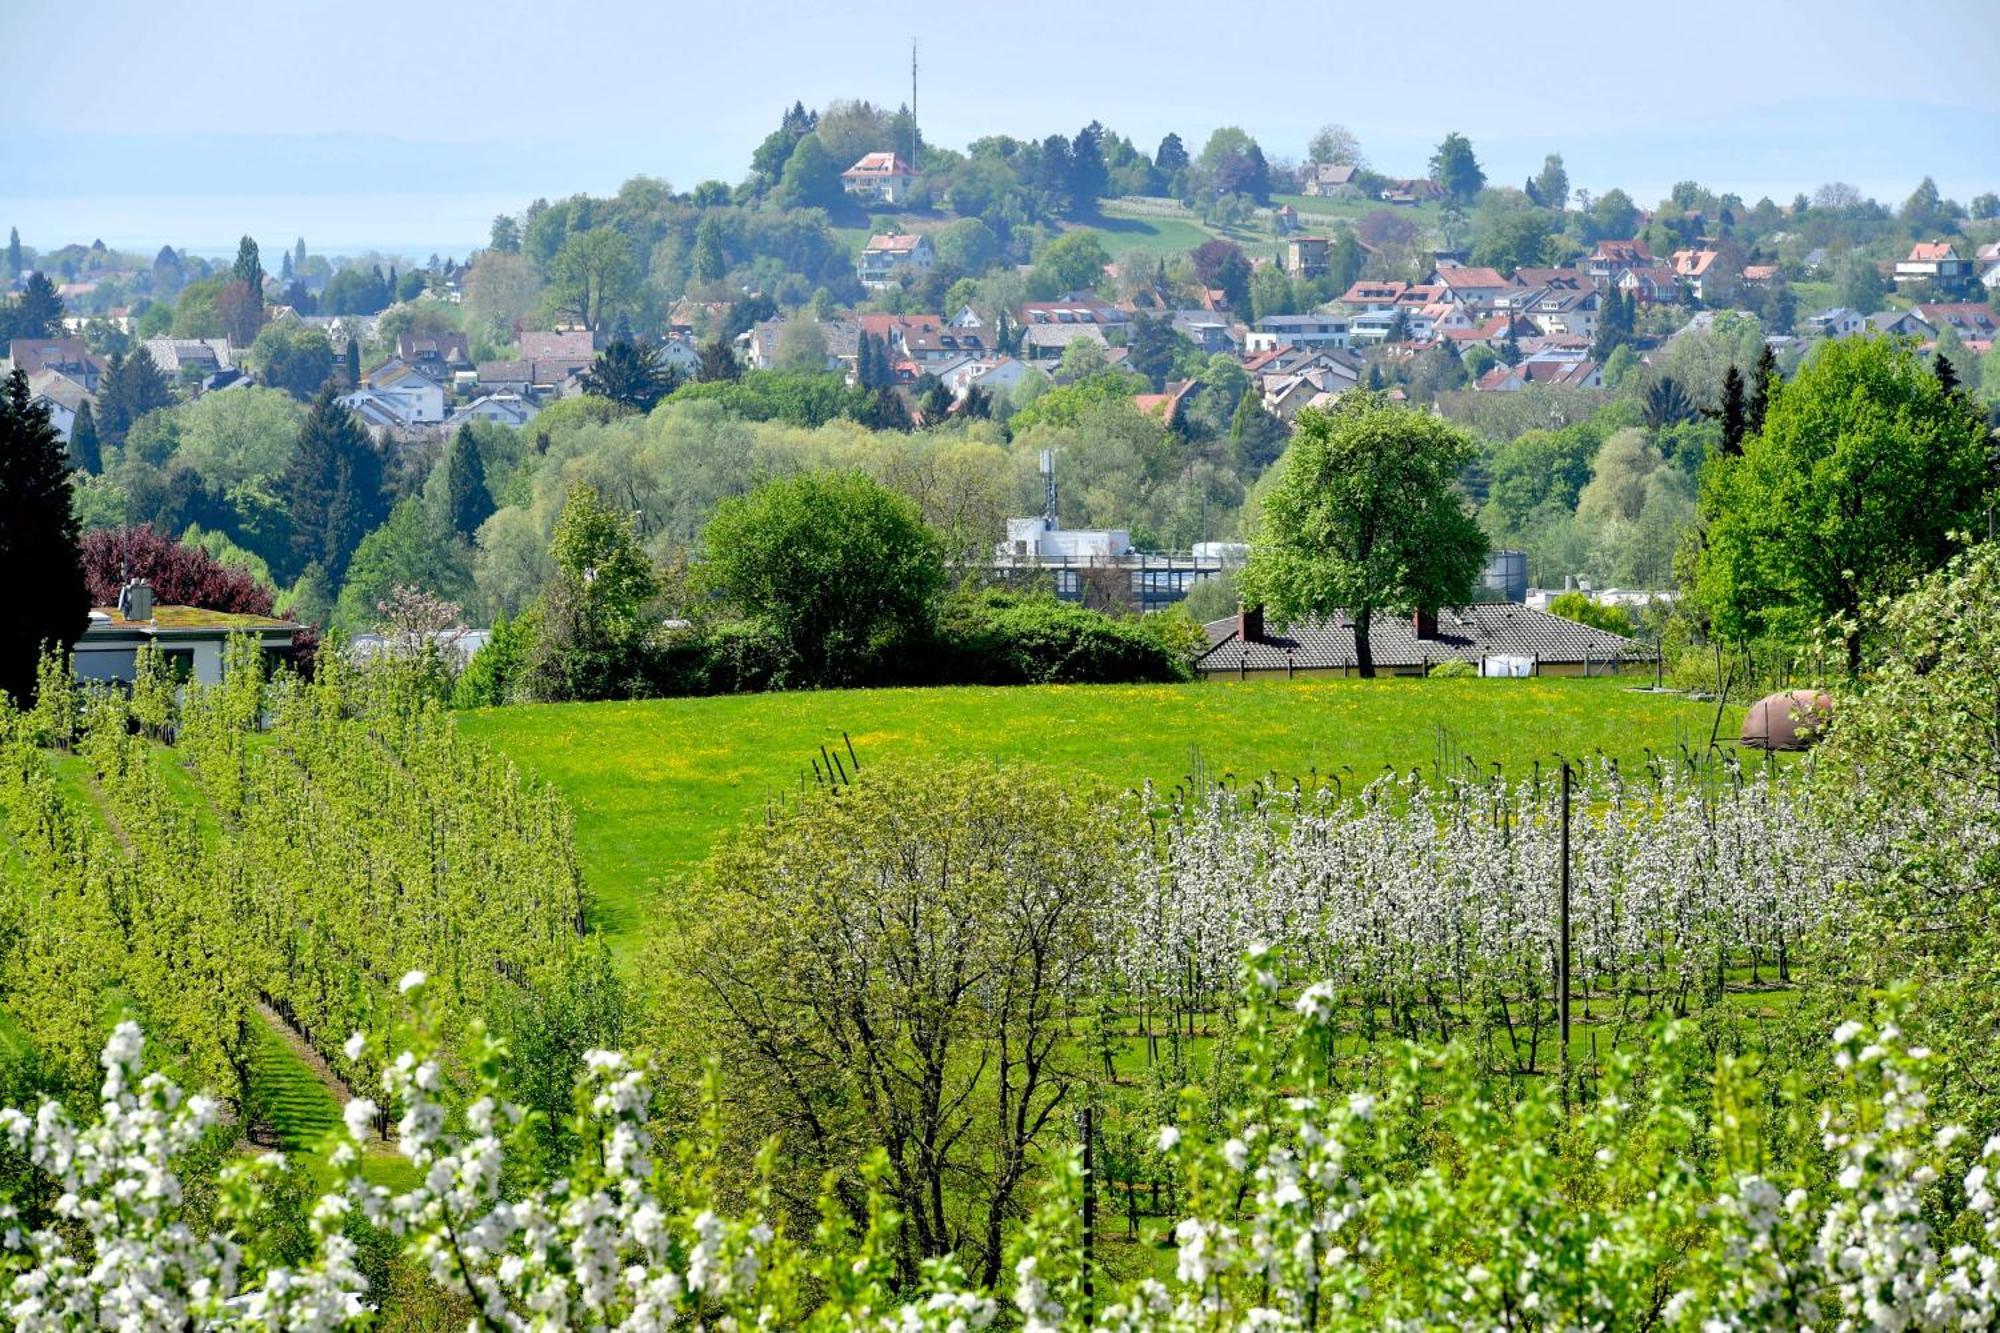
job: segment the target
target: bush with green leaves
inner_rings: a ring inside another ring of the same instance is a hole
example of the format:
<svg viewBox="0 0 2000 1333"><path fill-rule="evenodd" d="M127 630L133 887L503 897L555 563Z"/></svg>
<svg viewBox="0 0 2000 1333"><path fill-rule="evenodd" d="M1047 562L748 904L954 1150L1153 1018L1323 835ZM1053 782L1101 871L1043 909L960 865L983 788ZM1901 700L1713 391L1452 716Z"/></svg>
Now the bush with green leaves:
<svg viewBox="0 0 2000 1333"><path fill-rule="evenodd" d="M989 591L953 599L940 626L940 674L945 683L1014 684L1062 684L1170 682L1190 679L1192 654L1187 640L1171 638L1175 618L1163 616L1115 618L1047 594L1029 595Z"/></svg>

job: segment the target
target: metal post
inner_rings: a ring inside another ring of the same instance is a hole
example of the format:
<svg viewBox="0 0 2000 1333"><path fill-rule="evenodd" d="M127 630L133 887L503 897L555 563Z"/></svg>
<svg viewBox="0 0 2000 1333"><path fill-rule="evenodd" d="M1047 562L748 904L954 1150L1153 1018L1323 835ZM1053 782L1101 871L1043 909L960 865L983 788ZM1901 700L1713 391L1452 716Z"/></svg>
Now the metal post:
<svg viewBox="0 0 2000 1333"><path fill-rule="evenodd" d="M1096 1192L1094 1173L1094 1123L1093 1108L1087 1103L1079 1112L1079 1125L1082 1142L1082 1177L1083 1191L1081 1233L1083 1260L1081 1276L1085 1326L1089 1325L1094 1315L1094 1288L1093 1271Z"/></svg>
<svg viewBox="0 0 2000 1333"><path fill-rule="evenodd" d="M1559 911L1560 950L1558 964L1558 1002L1564 1096L1567 1104L1571 1018L1570 1002L1571 978L1571 802L1572 776L1570 763L1565 758L1561 771L1560 813L1561 817L1560 852L1561 859Z"/></svg>

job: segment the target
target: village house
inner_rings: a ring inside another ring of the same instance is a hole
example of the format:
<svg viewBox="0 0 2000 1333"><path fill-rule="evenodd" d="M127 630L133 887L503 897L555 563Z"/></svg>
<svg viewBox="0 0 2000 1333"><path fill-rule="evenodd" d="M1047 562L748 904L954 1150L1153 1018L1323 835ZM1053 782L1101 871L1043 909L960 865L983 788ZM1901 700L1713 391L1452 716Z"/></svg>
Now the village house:
<svg viewBox="0 0 2000 1333"><path fill-rule="evenodd" d="M1932 282L1950 285L1974 276L1973 260L1959 256L1951 242L1939 240L1914 244L1907 257L1896 263L1894 277L1897 284L1911 285Z"/></svg>
<svg viewBox="0 0 2000 1333"><path fill-rule="evenodd" d="M1602 388L1601 368L1590 359L1553 359L1525 360L1514 366L1501 365L1491 368L1472 386L1478 392L1510 392L1522 390L1533 384L1555 387L1593 389Z"/></svg>
<svg viewBox="0 0 2000 1333"><path fill-rule="evenodd" d="M847 194L861 198L891 203L905 202L917 177L915 169L895 152L870 152L841 174L842 187Z"/></svg>
<svg viewBox="0 0 2000 1333"><path fill-rule="evenodd" d="M85 630L72 649L73 671L79 681L130 684L137 676L137 654L144 645L153 644L174 677L206 685L222 683L231 638L241 635L252 636L268 661L289 653L299 625L283 619L182 606L154 604L151 587L137 579L120 591L119 606L92 609Z"/></svg>
<svg viewBox="0 0 2000 1333"><path fill-rule="evenodd" d="M1394 308L1409 285L1399 281L1380 281L1362 280L1354 283L1337 299L1337 303L1354 315L1390 310Z"/></svg>
<svg viewBox="0 0 2000 1333"><path fill-rule="evenodd" d="M1247 333L1244 343L1246 351L1265 351L1283 347L1326 348L1347 348L1350 344L1350 321L1342 315L1273 315L1257 321Z"/></svg>
<svg viewBox="0 0 2000 1333"><path fill-rule="evenodd" d="M1670 256L1669 265L1677 279L1696 300L1704 299L1704 284L1719 256L1716 250L1690 248L1675 251Z"/></svg>
<svg viewBox="0 0 2000 1333"><path fill-rule="evenodd" d="M1236 354L1242 349L1238 328L1225 317L1203 310L1176 310L1171 312L1170 323L1174 331L1187 339L1205 354Z"/></svg>
<svg viewBox="0 0 2000 1333"><path fill-rule="evenodd" d="M147 351L158 369L169 378L181 378L184 373L206 375L234 368L234 350L227 338L191 339L163 337L144 340L141 344Z"/></svg>
<svg viewBox="0 0 2000 1333"><path fill-rule="evenodd" d="M1314 163L1302 169L1301 193L1309 197L1333 197L1343 189L1356 186L1357 167L1351 164L1337 163Z"/></svg>
<svg viewBox="0 0 2000 1333"><path fill-rule="evenodd" d="M474 422L490 422L516 428L526 425L540 412L539 404L523 392L510 390L483 394L453 411L444 424L448 432L460 427Z"/></svg>
<svg viewBox="0 0 2000 1333"><path fill-rule="evenodd" d="M1615 285L1627 298L1640 305L1679 304L1683 295L1683 287L1671 266L1653 265L1625 269L1615 280Z"/></svg>
<svg viewBox="0 0 2000 1333"><path fill-rule="evenodd" d="M8 369L20 371L31 378L42 372L55 372L79 384L88 392L96 392L105 363L89 351L82 338L60 338L12 339L8 344Z"/></svg>
<svg viewBox="0 0 2000 1333"><path fill-rule="evenodd" d="M1169 429L1178 427L1185 402L1199 386L1200 380L1191 378L1178 381L1166 381L1161 393L1142 393L1134 396L1134 405L1142 415L1154 417Z"/></svg>
<svg viewBox="0 0 2000 1333"><path fill-rule="evenodd" d="M1032 376L1047 381L1047 372L1012 357L1001 356L993 359L967 362L939 377L957 399L962 399L974 387L994 397L1009 395L1021 382Z"/></svg>
<svg viewBox="0 0 2000 1333"><path fill-rule="evenodd" d="M1522 312L1540 333L1551 335L1565 334L1585 338L1594 337L1602 295L1593 287L1552 287L1543 290Z"/></svg>
<svg viewBox="0 0 2000 1333"><path fill-rule="evenodd" d="M1293 236L1286 243L1285 272L1310 279L1322 276L1328 271L1332 239L1325 236Z"/></svg>
<svg viewBox="0 0 2000 1333"><path fill-rule="evenodd" d="M47 409L53 427L65 446L71 441L75 419L83 404L92 401L92 397L77 381L58 371L46 369L28 377L32 400Z"/></svg>
<svg viewBox="0 0 2000 1333"><path fill-rule="evenodd" d="M935 253L928 236L920 233L892 233L871 236L865 244L857 264L857 276L862 285L872 290L880 290L897 285L907 277L919 277L929 272L934 263Z"/></svg>
<svg viewBox="0 0 2000 1333"><path fill-rule="evenodd" d="M854 320L831 318L816 322L826 349L825 370L852 372L858 359L859 335L863 326ZM736 339L736 343L745 364L752 369L768 370L776 367L780 341L788 320L781 316L757 324ZM900 317L886 316L881 318L895 319Z"/></svg>
<svg viewBox="0 0 2000 1333"><path fill-rule="evenodd" d="M1656 266L1656 260L1645 243L1636 239L1600 241L1584 262L1584 270L1593 282L1601 287L1615 283L1626 271L1637 268L1652 268Z"/></svg>
<svg viewBox="0 0 2000 1333"><path fill-rule="evenodd" d="M1886 336L1899 337L1909 337L1926 340L1936 336L1936 330L1912 311L1892 311L1879 312L1869 315L1865 322L1868 331Z"/></svg>
<svg viewBox="0 0 2000 1333"><path fill-rule="evenodd" d="M1940 334L1949 327L1970 351L1982 354L1991 348L1996 334L1996 316L1992 309L1983 303L1965 302L1916 302L1912 312Z"/></svg>
<svg viewBox="0 0 2000 1333"><path fill-rule="evenodd" d="M407 332L397 335L397 358L443 383L456 371L473 369L466 335L455 330L436 333L420 333Z"/></svg>
<svg viewBox="0 0 2000 1333"><path fill-rule="evenodd" d="M1430 279L1429 285L1443 289L1443 298L1480 314L1490 313L1498 299L1514 287L1514 283L1490 267L1447 266L1436 269ZM1407 301L1410 294L1406 292L1403 300Z"/></svg>
<svg viewBox="0 0 2000 1333"><path fill-rule="evenodd" d="M1816 312L1799 321L1801 327L1821 337L1838 338L1862 331L1868 326L1869 320L1862 313L1846 307L1835 307Z"/></svg>

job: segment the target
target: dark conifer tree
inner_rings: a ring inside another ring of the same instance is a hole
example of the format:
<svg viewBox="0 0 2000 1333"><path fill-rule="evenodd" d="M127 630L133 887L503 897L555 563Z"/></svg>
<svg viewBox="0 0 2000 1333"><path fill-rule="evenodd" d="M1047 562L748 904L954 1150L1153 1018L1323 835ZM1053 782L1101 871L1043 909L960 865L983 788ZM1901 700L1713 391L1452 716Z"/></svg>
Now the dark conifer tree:
<svg viewBox="0 0 2000 1333"><path fill-rule="evenodd" d="M165 376L158 368L147 348L142 345L128 357L113 356L104 375L98 397L99 418L97 428L103 442L122 444L130 428L147 413L173 406L173 396Z"/></svg>
<svg viewBox="0 0 2000 1333"><path fill-rule="evenodd" d="M23 252L17 228L10 228L10 236L6 254L8 267L5 276L10 282L20 273L23 263Z"/></svg>
<svg viewBox="0 0 2000 1333"><path fill-rule="evenodd" d="M0 315L11 316L9 337L32 339L54 337L60 333L64 307L53 283L45 274L38 271L30 275L24 286L21 297L8 308L0 308Z"/></svg>
<svg viewBox="0 0 2000 1333"><path fill-rule="evenodd" d="M1716 415L1721 425L1721 452L1728 456L1741 456L1747 427L1747 409L1744 379L1733 364L1727 368L1723 381L1721 403Z"/></svg>
<svg viewBox="0 0 2000 1333"><path fill-rule="evenodd" d="M722 338L716 337L700 345L697 378L702 381L730 381L740 378L741 368L732 350Z"/></svg>
<svg viewBox="0 0 2000 1333"><path fill-rule="evenodd" d="M32 702L39 655L47 645L67 651L88 624L89 598L78 551L80 526L74 514L66 452L44 406L33 402L26 375L16 368L0 393L0 582L10 590L8 615L0 620L0 687L23 707Z"/></svg>
<svg viewBox="0 0 2000 1333"><path fill-rule="evenodd" d="M446 491L447 510L453 529L469 540L476 534L481 524L495 512L497 507L490 492L481 455L469 426L462 426L454 438L447 458Z"/></svg>
<svg viewBox="0 0 2000 1333"><path fill-rule="evenodd" d="M1154 164L1159 171L1168 176L1185 169L1189 164L1189 157L1179 135L1171 132L1164 136L1155 155Z"/></svg>
<svg viewBox="0 0 2000 1333"><path fill-rule="evenodd" d="M1954 365L1948 356L1941 353L1934 355L1933 370L1936 379L1946 394L1951 395L1958 391L1960 382Z"/></svg>
<svg viewBox="0 0 2000 1333"><path fill-rule="evenodd" d="M345 369L348 388L358 387L360 383L360 357L358 341L350 336L345 351Z"/></svg>
<svg viewBox="0 0 2000 1333"><path fill-rule="evenodd" d="M1775 354L1767 342L1761 349L1755 370L1746 412L1746 433L1753 435L1761 434L1767 412L1780 381Z"/></svg>
<svg viewBox="0 0 2000 1333"><path fill-rule="evenodd" d="M647 344L615 339L600 353L582 380L584 391L646 413L676 387L678 377L673 368L665 364L658 349Z"/></svg>
<svg viewBox="0 0 2000 1333"><path fill-rule="evenodd" d="M86 399L79 406L71 428L68 452L71 468L94 475L102 471L101 445L91 402Z"/></svg>
<svg viewBox="0 0 2000 1333"><path fill-rule="evenodd" d="M339 585L355 547L385 516L382 459L360 423L328 387L314 401L303 425L292 457L274 487L291 526L289 577L315 562L325 570L331 584Z"/></svg>

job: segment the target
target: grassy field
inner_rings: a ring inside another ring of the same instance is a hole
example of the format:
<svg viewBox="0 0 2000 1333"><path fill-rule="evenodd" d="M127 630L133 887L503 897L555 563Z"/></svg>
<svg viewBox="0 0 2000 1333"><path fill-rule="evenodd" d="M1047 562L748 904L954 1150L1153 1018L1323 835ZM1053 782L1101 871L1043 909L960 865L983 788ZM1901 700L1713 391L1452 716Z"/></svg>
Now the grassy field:
<svg viewBox="0 0 2000 1333"><path fill-rule="evenodd" d="M1198 758L1210 775L1327 772L1367 780L1392 767L1431 769L1442 751L1525 775L1537 760L1602 753L1637 762L1645 748L1705 747L1714 717L1713 706L1629 689L1633 681L1549 679L1519 681L1282 681L1185 685L815 692L481 710L460 715L464 734L489 742L562 791L575 812L577 843L598 924L625 950L643 934L649 895L672 885L705 857L719 835L753 817L771 799L808 781L821 746L845 754L841 733L850 735L863 765L911 757L1042 763L1115 790L1178 781ZM1722 735L1732 736L1741 710L1731 710Z"/></svg>

